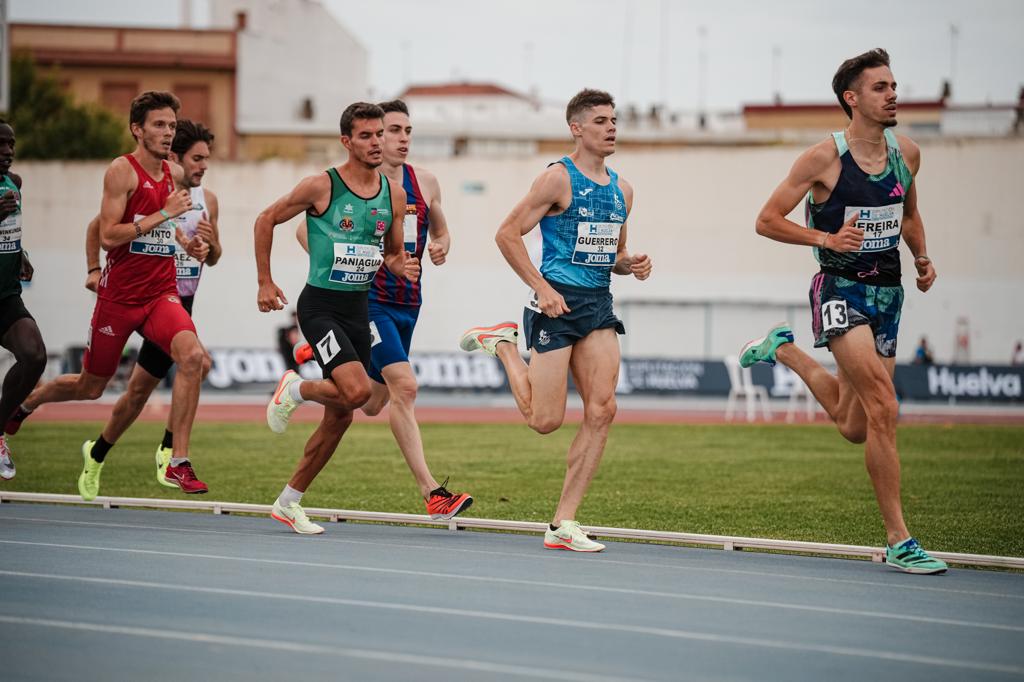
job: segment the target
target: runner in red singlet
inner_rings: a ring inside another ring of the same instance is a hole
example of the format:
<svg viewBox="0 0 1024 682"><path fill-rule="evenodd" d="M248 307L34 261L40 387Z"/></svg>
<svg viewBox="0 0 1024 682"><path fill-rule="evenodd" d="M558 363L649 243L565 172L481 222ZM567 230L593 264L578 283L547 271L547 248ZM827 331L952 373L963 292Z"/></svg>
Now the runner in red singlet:
<svg viewBox="0 0 1024 682"><path fill-rule="evenodd" d="M165 478L186 493L206 493L208 487L195 476L189 458L189 438L197 406L201 381L210 367L210 358L197 337L191 318L181 304L177 291L174 218L191 209L189 190L174 188L184 181L182 168L167 161L176 126L179 102L172 93L149 91L137 96L131 104L130 129L137 142L136 150L114 160L106 171L100 215L100 241L108 256L98 287L98 298L89 331L89 340L81 374L64 375L34 390L6 426L6 433L15 433L26 415L43 403L99 398L115 371L127 339L134 331L158 346L179 366L172 394L171 417L173 452ZM82 447L84 467L78 481L79 492L86 501L98 496L101 468L111 445L100 436L96 441L86 441ZM189 252L198 257L207 250L198 235L188 245Z"/></svg>

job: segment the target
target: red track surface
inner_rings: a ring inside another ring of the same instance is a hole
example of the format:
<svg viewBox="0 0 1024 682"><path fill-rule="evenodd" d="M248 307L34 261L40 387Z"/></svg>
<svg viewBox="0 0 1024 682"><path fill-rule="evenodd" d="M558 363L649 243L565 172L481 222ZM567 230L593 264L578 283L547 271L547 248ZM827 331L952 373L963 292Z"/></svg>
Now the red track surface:
<svg viewBox="0 0 1024 682"><path fill-rule="evenodd" d="M418 406L416 412L419 423L523 423L522 417L515 408ZM723 411L620 409L615 417L615 423L648 424L685 423L690 424L726 424ZM32 415L31 422L104 421L109 417L112 406L108 403L75 402L49 404L41 407ZM965 414L906 414L901 416L901 424L947 424L960 423L1014 425L1024 425L1024 418L1018 415L969 413ZM200 405L196 421L256 423L263 423L265 419L265 406L257 404L217 404ZM315 423L320 420L322 408L308 404L300 407L292 417L292 422ZM140 417L141 421L166 421L169 405L148 405ZM387 409L382 414L371 418L357 411L356 422L387 423ZM579 422L583 416L580 409L568 409L566 415L566 422ZM784 413L776 412L773 423L784 423ZM815 423L829 423L824 414L819 412ZM796 423L808 423L801 414ZM741 415L734 423L746 424Z"/></svg>

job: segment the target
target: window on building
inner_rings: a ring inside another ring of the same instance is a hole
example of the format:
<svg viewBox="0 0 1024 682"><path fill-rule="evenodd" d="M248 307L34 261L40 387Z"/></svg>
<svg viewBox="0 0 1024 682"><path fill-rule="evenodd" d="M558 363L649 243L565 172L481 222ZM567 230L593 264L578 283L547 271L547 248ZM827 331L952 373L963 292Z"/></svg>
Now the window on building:
<svg viewBox="0 0 1024 682"><path fill-rule="evenodd" d="M114 81L106 81L101 83L100 101L103 106L120 117L127 117L129 113L131 102L139 93L139 86L137 82Z"/></svg>
<svg viewBox="0 0 1024 682"><path fill-rule="evenodd" d="M203 123L207 127L212 128L210 101L210 89L208 85L202 84L176 84L173 91L180 101L181 106L178 116L181 118Z"/></svg>

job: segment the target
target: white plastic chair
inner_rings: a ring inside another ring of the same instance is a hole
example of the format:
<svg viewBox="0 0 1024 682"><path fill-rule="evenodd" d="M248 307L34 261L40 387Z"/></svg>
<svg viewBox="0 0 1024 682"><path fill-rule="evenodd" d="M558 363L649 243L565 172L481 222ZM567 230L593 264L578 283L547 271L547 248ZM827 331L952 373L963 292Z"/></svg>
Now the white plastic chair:
<svg viewBox="0 0 1024 682"><path fill-rule="evenodd" d="M805 400L805 412L807 420L813 422L817 409L817 401L803 380L792 370L778 363L773 369L773 387L770 393L775 397L788 397L787 411L785 419L787 423L793 423L798 413L800 400Z"/></svg>
<svg viewBox="0 0 1024 682"><path fill-rule="evenodd" d="M801 399L805 401L805 411L806 419L810 422L814 422L818 404L816 399L807 386L803 381L798 379L790 393L787 409L786 418L787 423L793 423L799 408L798 404Z"/></svg>
<svg viewBox="0 0 1024 682"><path fill-rule="evenodd" d="M727 356L724 361L728 372L731 387L728 396L725 418L730 421L733 419L737 398L744 398L746 402L746 413L748 422L753 422L755 418L757 400L760 398L764 420L771 421L771 412L768 402L768 390L764 387L753 383L750 368L740 368L738 356Z"/></svg>

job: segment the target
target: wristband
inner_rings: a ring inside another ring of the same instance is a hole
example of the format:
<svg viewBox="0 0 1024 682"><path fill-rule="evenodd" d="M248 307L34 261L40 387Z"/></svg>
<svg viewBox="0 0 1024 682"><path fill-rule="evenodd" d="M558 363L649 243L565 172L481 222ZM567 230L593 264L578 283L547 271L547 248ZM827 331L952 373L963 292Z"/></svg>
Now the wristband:
<svg viewBox="0 0 1024 682"><path fill-rule="evenodd" d="M926 255L922 255L915 258L915 262L922 261L927 263L931 263L931 259L927 256Z"/></svg>
<svg viewBox="0 0 1024 682"><path fill-rule="evenodd" d="M86 274L90 274L95 271L100 271L103 269L99 266L94 266L96 267L89 268Z"/></svg>
<svg viewBox="0 0 1024 682"><path fill-rule="evenodd" d="M171 219L171 215L164 209L160 209L159 211L160 215L164 217L167 220Z"/></svg>
<svg viewBox="0 0 1024 682"><path fill-rule="evenodd" d="M133 223L136 231L136 234L137 238L142 236L143 232L141 227L139 221L136 221Z"/></svg>
<svg viewBox="0 0 1024 682"><path fill-rule="evenodd" d="M825 235L819 248L822 249L826 249L827 247L826 248L827 241L830 235L830 233L825 233Z"/></svg>

